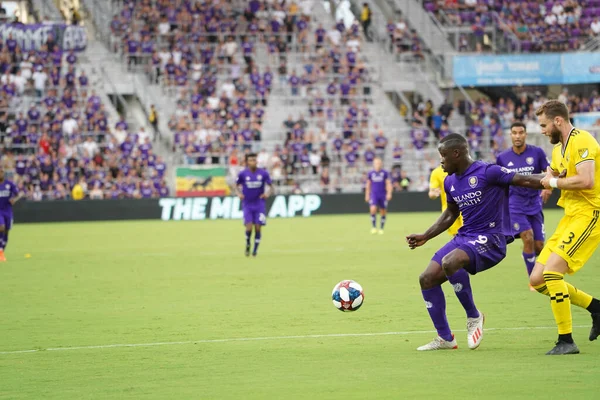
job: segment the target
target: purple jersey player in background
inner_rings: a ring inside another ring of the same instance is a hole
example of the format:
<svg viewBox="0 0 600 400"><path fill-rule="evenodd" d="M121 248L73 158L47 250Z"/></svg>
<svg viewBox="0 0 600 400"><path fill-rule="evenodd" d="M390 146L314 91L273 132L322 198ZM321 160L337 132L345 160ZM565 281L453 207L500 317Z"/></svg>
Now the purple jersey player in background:
<svg viewBox="0 0 600 400"><path fill-rule="evenodd" d="M474 304L469 275L484 271L495 266L505 257L507 244L513 241L508 204L508 186L513 185L531 188L540 188L543 175L520 175L499 166L471 159L466 138L458 134L450 134L441 140L438 148L441 158L441 166L448 174L444 183L448 206L436 222L423 234L411 234L405 239L411 249L421 246L448 229L462 213L464 224L453 239L435 253L430 263L419 279L423 298L438 335L432 342L418 348L420 350L457 349L457 343L450 329L446 316L446 302L441 285L447 281L451 282L456 295L467 314L467 339L469 348L474 349L480 345L483 334L484 317Z"/></svg>
<svg viewBox="0 0 600 400"><path fill-rule="evenodd" d="M269 196L271 187L271 178L266 170L257 168L257 157L255 153L246 154L246 168L239 173L236 184L237 194L242 201L243 214L246 233L246 242L245 255L250 256L250 245L252 230L252 226L254 226L255 235L254 240L254 247L252 255L256 257L261 238L261 227L266 224L266 212L265 199Z"/></svg>
<svg viewBox="0 0 600 400"><path fill-rule="evenodd" d="M8 235L13 223L13 214L12 207L21 197L15 184L12 182L5 179L4 169L0 165L0 262L6 261L4 250L6 247L8 240Z"/></svg>
<svg viewBox="0 0 600 400"><path fill-rule="evenodd" d="M372 224L371 234L377 233L382 234L386 221L386 211L388 202L391 200L392 194L392 186L389 172L382 169L382 160L376 157L373 161L373 168L375 169L368 173L368 175L365 192L365 200L370 206L370 212ZM376 224L376 215L378 208L381 216L379 232L377 231Z"/></svg>
<svg viewBox="0 0 600 400"><path fill-rule="evenodd" d="M523 242L523 250L522 255L529 275L530 276L535 264L536 255L539 255L544 245L545 236L544 225L544 216L542 210L542 200L545 204L551 194L551 190L538 190L519 187L511 187L509 191L509 205L511 221L514 235L521 238ZM527 133L525 125L521 122L514 122L511 127L512 148L500 153L497 159L497 164L519 174L527 175L544 173L549 165L546 154L541 148L526 144ZM535 291L531 285L530 290Z"/></svg>

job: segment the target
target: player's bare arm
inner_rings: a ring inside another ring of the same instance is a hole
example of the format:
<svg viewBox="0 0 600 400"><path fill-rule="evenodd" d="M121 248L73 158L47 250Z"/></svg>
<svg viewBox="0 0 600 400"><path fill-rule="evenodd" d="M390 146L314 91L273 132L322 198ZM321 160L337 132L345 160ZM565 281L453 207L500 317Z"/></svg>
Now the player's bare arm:
<svg viewBox="0 0 600 400"><path fill-rule="evenodd" d="M587 160L576 165L576 174L569 177L559 175L558 177L554 175L553 171L549 168L541 183L546 189L557 188L563 190L588 190L593 188L595 183L595 160Z"/></svg>
<svg viewBox="0 0 600 400"><path fill-rule="evenodd" d="M424 245L428 241L449 229L459 216L460 215L459 206L455 203L448 203L447 207L434 224L423 234L412 234L406 237L406 241L411 249Z"/></svg>
<svg viewBox="0 0 600 400"><path fill-rule="evenodd" d="M365 192L365 202L369 203L370 194L371 188L371 181L368 179L366 183Z"/></svg>
<svg viewBox="0 0 600 400"><path fill-rule="evenodd" d="M237 185L235 189L236 189L236 194L242 201L244 198L244 196L240 185Z"/></svg>
<svg viewBox="0 0 600 400"><path fill-rule="evenodd" d="M392 197L393 187L390 179L387 179L386 182L386 200L389 201L390 201Z"/></svg>
<svg viewBox="0 0 600 400"><path fill-rule="evenodd" d="M264 193L260 195L260 198L264 199L268 198L271 194L272 190L272 186L270 185L265 185L265 189Z"/></svg>
<svg viewBox="0 0 600 400"><path fill-rule="evenodd" d="M515 174L511 182L511 185L523 187L533 189L540 190L545 189L541 182L546 175L542 174L538 174L526 175Z"/></svg>
<svg viewBox="0 0 600 400"><path fill-rule="evenodd" d="M441 194L441 192L440 188L430 188L428 194L429 198L433 200L438 198Z"/></svg>
<svg viewBox="0 0 600 400"><path fill-rule="evenodd" d="M18 194L18 195L10 199L9 198L9 202L13 205L23 198L23 194Z"/></svg>

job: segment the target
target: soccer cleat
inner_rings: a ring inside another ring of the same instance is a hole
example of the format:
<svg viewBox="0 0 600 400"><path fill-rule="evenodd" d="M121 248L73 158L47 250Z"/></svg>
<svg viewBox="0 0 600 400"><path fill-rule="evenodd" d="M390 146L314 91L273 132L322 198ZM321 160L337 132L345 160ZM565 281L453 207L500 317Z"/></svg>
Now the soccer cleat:
<svg viewBox="0 0 600 400"><path fill-rule="evenodd" d="M379 235L383 235L384 233L384 232L381 228L378 232Z"/></svg>
<svg viewBox="0 0 600 400"><path fill-rule="evenodd" d="M248 257L250 256L250 247L251 246L247 245L245 251L245 256Z"/></svg>
<svg viewBox="0 0 600 400"><path fill-rule="evenodd" d="M600 313L592 313L591 315L593 324L589 335L589 340L592 341L596 340L600 334Z"/></svg>
<svg viewBox="0 0 600 400"><path fill-rule="evenodd" d="M7 261L3 250L0 250L0 262L5 262Z"/></svg>
<svg viewBox="0 0 600 400"><path fill-rule="evenodd" d="M433 341L425 345L421 346L416 349L419 351L425 351L442 350L457 349L458 347L457 342L452 334L452 341L447 341L440 337L441 336L436 337Z"/></svg>
<svg viewBox="0 0 600 400"><path fill-rule="evenodd" d="M474 349L478 348L481 343L483 335L483 327L485 318L483 313L479 312L479 317L475 318L467 318L467 332L468 346L470 349Z"/></svg>
<svg viewBox="0 0 600 400"><path fill-rule="evenodd" d="M576 344L574 343L569 343L562 341L558 340L560 341L557 341L555 347L546 353L546 355L562 355L575 354L579 354L580 352Z"/></svg>
<svg viewBox="0 0 600 400"><path fill-rule="evenodd" d="M252 257L255 257L253 258L257 257L257 252L253 252L252 255Z"/></svg>
<svg viewBox="0 0 600 400"><path fill-rule="evenodd" d="M377 233L377 229L376 228L372 228L371 230L371 234L376 234Z"/></svg>

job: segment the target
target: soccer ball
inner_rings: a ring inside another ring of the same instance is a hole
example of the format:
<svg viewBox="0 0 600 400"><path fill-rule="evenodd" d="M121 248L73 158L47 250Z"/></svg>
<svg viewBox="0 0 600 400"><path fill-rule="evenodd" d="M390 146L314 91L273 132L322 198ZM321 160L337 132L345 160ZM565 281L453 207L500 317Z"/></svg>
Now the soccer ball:
<svg viewBox="0 0 600 400"><path fill-rule="evenodd" d="M355 311L359 309L363 303L364 299L364 294L362 286L353 280L344 280L335 285L332 294L332 300L335 307L339 310L344 312L349 311Z"/></svg>

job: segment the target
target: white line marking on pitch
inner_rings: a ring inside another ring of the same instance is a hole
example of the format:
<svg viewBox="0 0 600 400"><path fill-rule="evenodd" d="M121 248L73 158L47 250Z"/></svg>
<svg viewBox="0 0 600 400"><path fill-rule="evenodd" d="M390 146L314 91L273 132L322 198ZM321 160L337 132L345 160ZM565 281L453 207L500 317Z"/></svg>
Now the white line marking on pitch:
<svg viewBox="0 0 600 400"><path fill-rule="evenodd" d="M163 346L172 345L200 344L207 343L243 342L256 341L283 340L325 338L350 337L367 337L380 336L403 335L426 334L436 333L436 331L430 330L425 330L421 331L405 331L391 332L369 333L323 334L282 336L260 337L236 338L214 339L209 339L186 341L160 342L131 344L117 344L99 345L83 346L63 347L10 351L0 351L0 355L27 353L32 353L48 351L62 351L75 350L98 349ZM556 326L541 326L537 327L523 327L501 328L486 328L485 331L509 331L532 330L545 330L556 329ZM584 325L582 326L573 326L573 328L590 328ZM466 332L466 330L454 330L454 332Z"/></svg>

